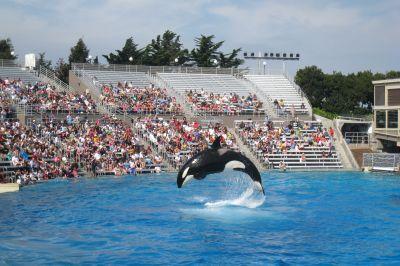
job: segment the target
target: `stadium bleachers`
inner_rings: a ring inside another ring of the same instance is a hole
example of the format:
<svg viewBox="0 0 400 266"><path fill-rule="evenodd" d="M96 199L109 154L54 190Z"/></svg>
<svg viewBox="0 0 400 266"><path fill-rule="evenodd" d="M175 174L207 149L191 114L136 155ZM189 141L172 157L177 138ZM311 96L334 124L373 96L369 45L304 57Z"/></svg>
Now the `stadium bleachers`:
<svg viewBox="0 0 400 266"><path fill-rule="evenodd" d="M92 78L96 83L100 84L108 84L117 85L118 82L130 82L133 86L138 87L149 87L150 81L146 73L140 72L133 72L111 71L104 71L88 70L84 70L84 73Z"/></svg>
<svg viewBox="0 0 400 266"><path fill-rule="evenodd" d="M1 79L5 79L7 78L11 80L17 80L19 79L26 84L34 84L39 81L38 77L33 73L30 72L24 68L18 67L0 67L0 77Z"/></svg>
<svg viewBox="0 0 400 266"><path fill-rule="evenodd" d="M235 93L241 96L246 96L251 92L251 88L247 84L231 75L211 74L197 74L175 73L158 73L158 76L163 80L171 87L178 92L184 95L186 90L203 89L207 92L220 93L218 94L229 93Z"/></svg>
<svg viewBox="0 0 400 266"><path fill-rule="evenodd" d="M266 125L257 125L252 121L235 121L235 129L238 134L244 143L249 146L256 157L268 168L279 169L281 162L284 162L286 168L303 170L314 169L337 169L343 167L340 159L332 142L330 142L326 129L321 131L322 125L318 123L312 123L308 128L298 127L294 127L296 133L286 131L280 126L276 126L272 129L267 129ZM324 139L317 143L316 138L320 138ZM298 147L290 147L291 144Z"/></svg>
<svg viewBox="0 0 400 266"><path fill-rule="evenodd" d="M283 112L291 113L292 104L297 114L305 114L309 112L306 101L295 87L285 76L281 75L247 75L244 77L257 86L257 88L263 92L268 95L271 101L277 100L278 101L283 100L284 104ZM305 104L305 108L301 108L302 104Z"/></svg>

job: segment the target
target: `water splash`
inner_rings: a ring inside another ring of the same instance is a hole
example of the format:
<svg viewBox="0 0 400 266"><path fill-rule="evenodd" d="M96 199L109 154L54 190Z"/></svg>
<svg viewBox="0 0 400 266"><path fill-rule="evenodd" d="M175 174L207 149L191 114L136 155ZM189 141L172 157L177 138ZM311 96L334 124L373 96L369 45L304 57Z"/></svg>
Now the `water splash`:
<svg viewBox="0 0 400 266"><path fill-rule="evenodd" d="M221 183L218 195L214 195L214 197L206 202L204 206L208 208L217 208L227 206L238 206L248 208L256 208L262 205L265 201L265 197L262 192L262 188L260 184L254 181L246 174L228 170L222 173L223 176L217 178ZM223 183L219 180L224 180Z"/></svg>
<svg viewBox="0 0 400 266"><path fill-rule="evenodd" d="M209 208L217 208L227 206L239 206L249 208L256 208L260 206L264 203L265 199L265 196L257 189L255 189L255 185L251 185L253 186L247 188L239 197L224 200L220 200L212 202L208 202L204 205Z"/></svg>

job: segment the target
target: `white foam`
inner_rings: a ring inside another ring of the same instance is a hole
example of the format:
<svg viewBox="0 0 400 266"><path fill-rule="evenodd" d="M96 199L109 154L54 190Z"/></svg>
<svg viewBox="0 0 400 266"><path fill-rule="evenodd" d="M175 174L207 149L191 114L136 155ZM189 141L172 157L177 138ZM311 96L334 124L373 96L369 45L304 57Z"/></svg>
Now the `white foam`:
<svg viewBox="0 0 400 266"><path fill-rule="evenodd" d="M205 206L209 208L218 208L226 206L239 206L249 208L256 208L260 206L264 203L265 199L265 197L263 194L260 198L260 194L258 190L256 192L253 187L249 187L237 198L235 199L221 200L213 202L209 202L205 203Z"/></svg>

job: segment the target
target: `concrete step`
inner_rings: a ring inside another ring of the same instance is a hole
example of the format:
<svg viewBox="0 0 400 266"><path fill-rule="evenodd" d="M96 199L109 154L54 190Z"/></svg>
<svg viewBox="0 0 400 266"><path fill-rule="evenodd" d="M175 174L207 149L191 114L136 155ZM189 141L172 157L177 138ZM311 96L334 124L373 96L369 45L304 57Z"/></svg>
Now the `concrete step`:
<svg viewBox="0 0 400 266"><path fill-rule="evenodd" d="M247 145L243 143L239 136L236 132L234 128L228 128L229 132L231 132L234 136L240 152L241 152L255 164L259 171L263 171L267 169L266 168L258 159L255 154L251 151Z"/></svg>

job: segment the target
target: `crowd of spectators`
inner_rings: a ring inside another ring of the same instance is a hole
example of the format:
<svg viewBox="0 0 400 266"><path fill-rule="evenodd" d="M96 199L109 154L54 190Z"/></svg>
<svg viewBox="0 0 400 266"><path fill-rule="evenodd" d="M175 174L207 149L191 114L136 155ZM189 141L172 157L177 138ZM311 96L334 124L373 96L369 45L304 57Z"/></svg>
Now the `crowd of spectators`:
<svg viewBox="0 0 400 266"><path fill-rule="evenodd" d="M49 119L45 119L40 122L33 121L31 127L21 126L19 122L5 122L0 129L0 161L10 161L13 167L17 167L16 174L19 183L28 183L58 177L78 177L78 167L86 166L86 170L94 175L101 173L107 173L116 175L141 173L146 171L151 172L161 172L162 158L153 154L151 148L144 149L139 143L137 136L133 133L131 128L118 119L107 117L103 117L95 121L86 121L82 122L77 117L70 120L66 119L61 121Z"/></svg>
<svg viewBox="0 0 400 266"><path fill-rule="evenodd" d="M175 97L168 96L166 89L156 88L152 86L143 88L135 87L131 83L125 82L123 83L119 82L116 86L106 85L101 86L101 91L100 100L101 104L113 107L123 112L126 112L130 114L177 114L182 112L182 108L177 102Z"/></svg>
<svg viewBox="0 0 400 266"><path fill-rule="evenodd" d="M49 84L39 82L33 85L28 84L28 85L23 84L21 80L10 80L6 77L4 80L0 78L0 96L3 103L11 103L28 104L34 106L37 110L54 111L62 111L84 113L92 113L96 111L96 104L89 94L82 94L70 92L59 92L54 87Z"/></svg>
<svg viewBox="0 0 400 266"><path fill-rule="evenodd" d="M258 100L256 95L250 93L246 96L240 96L235 93L226 94L228 93L221 94L210 92L205 92L202 88L200 91L192 90L186 91L186 97L188 102L194 106L195 110L202 112L221 114L229 115L248 114L263 111L262 106L262 102Z"/></svg>
<svg viewBox="0 0 400 266"><path fill-rule="evenodd" d="M319 125L317 126L307 123L302 124L296 121L294 121L284 126L275 126L273 122L270 121L261 123L255 122L241 121L237 126L241 138L256 151L261 151L264 159L265 163L269 164L269 155L274 154L280 154L285 155L289 153L299 154L299 162L305 162L306 158L306 154L304 153L305 147L328 147L327 153L323 148L321 156L323 158L332 157L333 148L334 132L332 128L326 129Z"/></svg>
<svg viewBox="0 0 400 266"><path fill-rule="evenodd" d="M154 116L155 117L138 118L135 125L154 146L164 151L166 155L173 164L178 167L188 159L197 153L209 147L213 142L216 136L218 135L222 136L221 145L233 149L237 149L237 145L234 137L227 129L227 128L219 123L211 123L201 124L198 122L188 122L185 118L181 119L174 117L170 120Z"/></svg>

